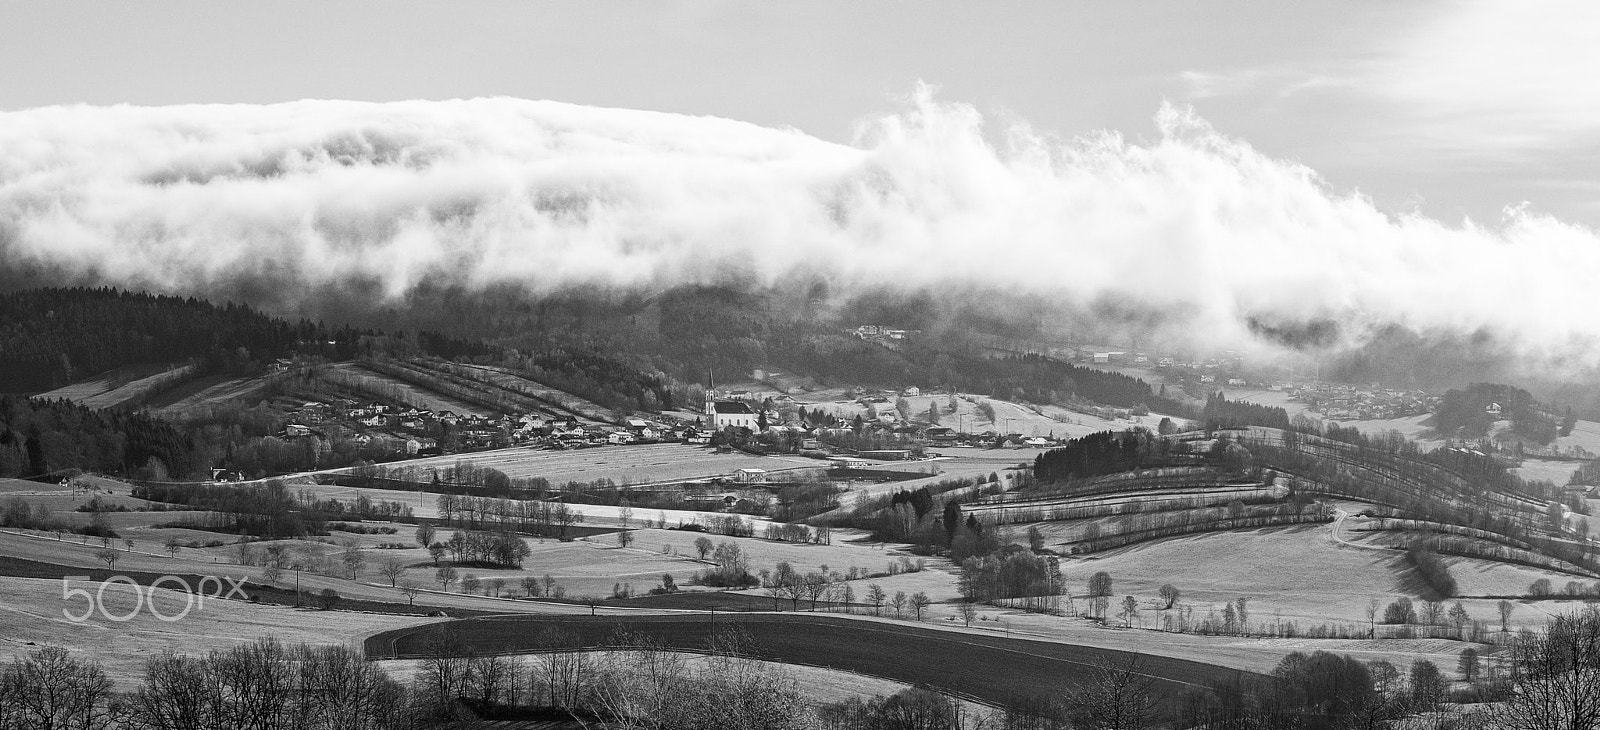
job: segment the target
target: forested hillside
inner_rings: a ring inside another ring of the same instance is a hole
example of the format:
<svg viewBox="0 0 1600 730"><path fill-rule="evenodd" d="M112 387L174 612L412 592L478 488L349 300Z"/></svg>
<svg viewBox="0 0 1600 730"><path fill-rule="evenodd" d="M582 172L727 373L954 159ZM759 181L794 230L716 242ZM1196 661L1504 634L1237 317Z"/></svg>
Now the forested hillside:
<svg viewBox="0 0 1600 730"><path fill-rule="evenodd" d="M970 332L959 328L941 328L929 302L920 300L921 310L879 304L855 316L899 317L879 322L930 328L895 349L853 337L844 332L856 319L827 321L813 316L807 306L776 297L718 289L684 289L661 297L659 336L653 356L661 369L690 381L706 370L742 374L759 367L775 366L818 377L830 382L950 387L1004 399L1046 403L1079 400L1120 407L1143 405L1160 412L1185 413L1184 406L1160 396L1139 379L1035 356L991 358L968 341Z"/></svg>
<svg viewBox="0 0 1600 730"><path fill-rule="evenodd" d="M360 354L366 331L343 328L335 329L307 320L292 323L267 316L249 307L231 302L219 305L202 300L119 291L114 289L58 288L36 289L0 294L0 391L18 393L43 392L89 376L129 364L198 361L198 372L239 372L298 353L318 354L329 359L346 359Z"/></svg>
<svg viewBox="0 0 1600 730"><path fill-rule="evenodd" d="M1503 419L1510 420L1512 433L1542 444L1548 443L1556 438L1561 427L1556 420L1542 411L1539 405L1526 390L1508 385L1489 383L1474 383L1464 389L1452 389L1446 392L1434 416L1434 427L1443 436L1466 439L1481 438L1487 434L1494 421Z"/></svg>
<svg viewBox="0 0 1600 730"><path fill-rule="evenodd" d="M204 468L186 431L139 413L96 411L61 401L42 401L13 396L0 396L0 478L53 476L70 469L165 478L169 471L174 474L189 474Z"/></svg>

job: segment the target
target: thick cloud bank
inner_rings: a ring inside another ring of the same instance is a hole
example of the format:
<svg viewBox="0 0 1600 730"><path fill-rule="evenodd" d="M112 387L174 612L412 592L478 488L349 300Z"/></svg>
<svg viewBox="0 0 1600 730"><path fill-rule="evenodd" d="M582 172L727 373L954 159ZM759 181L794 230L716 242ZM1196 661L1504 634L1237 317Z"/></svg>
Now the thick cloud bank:
<svg viewBox="0 0 1600 730"><path fill-rule="evenodd" d="M1162 108L1155 142L1136 145L1111 132L1065 141L1018 127L989 131L972 107L935 102L924 91L897 113L864 122L857 143L847 146L733 121L508 99L379 104L315 100L266 106L56 107L0 114L0 266L72 273L81 281L218 295L240 282L265 280L307 290L348 281L378 282L385 295L398 298L423 281L473 286L513 283L535 292L585 283L649 287L729 278L775 282L796 269L833 277L839 284L906 287L954 283L1045 296L1078 305L1114 302L1169 315L1176 329L1226 344L1332 336L1348 344L1386 323L1428 333L1489 335L1538 359L1593 365L1600 353L1592 284L1600 273L1600 238L1588 229L1513 210L1494 227L1385 214L1359 195L1336 194L1304 166L1269 158L1216 132L1184 110Z"/></svg>

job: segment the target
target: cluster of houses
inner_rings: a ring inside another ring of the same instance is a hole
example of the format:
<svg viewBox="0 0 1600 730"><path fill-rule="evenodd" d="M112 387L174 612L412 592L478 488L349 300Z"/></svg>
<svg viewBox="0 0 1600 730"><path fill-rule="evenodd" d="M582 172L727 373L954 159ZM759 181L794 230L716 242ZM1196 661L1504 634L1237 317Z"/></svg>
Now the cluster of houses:
<svg viewBox="0 0 1600 730"><path fill-rule="evenodd" d="M852 335L864 340L877 340L881 339L892 340L904 340L921 334L921 330L913 330L893 328L887 326L867 324L861 325L850 331Z"/></svg>
<svg viewBox="0 0 1600 730"><path fill-rule="evenodd" d="M307 402L292 410L282 435L285 439L314 438L326 441L331 430L347 429L358 446L384 452L423 455L441 453L441 438L449 440L456 451L519 445L565 448L673 441L692 443L710 443L709 432L686 425L671 425L652 420L631 417L616 425L581 423L575 418L542 414L527 414L492 416L352 401L348 399L336 399L332 402Z"/></svg>
<svg viewBox="0 0 1600 730"><path fill-rule="evenodd" d="M1306 404L1308 410L1333 420L1370 420L1399 418L1432 413L1442 398L1419 390L1395 390L1376 387L1364 389L1349 384L1315 383L1286 387L1291 399ZM1493 404L1491 413L1498 410L1498 404Z"/></svg>
<svg viewBox="0 0 1600 730"><path fill-rule="evenodd" d="M868 325L859 325L848 333L861 340L878 344L892 350L899 350L909 340L922 334L922 330L896 328L880 325Z"/></svg>

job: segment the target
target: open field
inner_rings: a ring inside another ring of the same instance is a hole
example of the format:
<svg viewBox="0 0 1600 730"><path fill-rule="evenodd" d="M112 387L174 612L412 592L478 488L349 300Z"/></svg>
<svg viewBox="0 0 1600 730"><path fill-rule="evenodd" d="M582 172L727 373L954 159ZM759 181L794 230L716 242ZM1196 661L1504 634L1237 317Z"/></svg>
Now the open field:
<svg viewBox="0 0 1600 730"><path fill-rule="evenodd" d="M321 499L336 499L347 502L354 500L359 496L365 496L375 501L394 501L410 507L414 516L424 518L438 518L438 494L422 492L353 487L312 483L309 478L301 477L287 481L295 492L307 492ZM635 506L631 508L634 514L631 524L638 525L645 519L654 520L663 515L669 525L692 522L704 523L710 515L723 513L688 510L660 510ZM620 508L616 506L572 503L572 509L582 514L584 526L620 527ZM765 518L749 517L758 530L764 529Z"/></svg>
<svg viewBox="0 0 1600 730"><path fill-rule="evenodd" d="M165 372L174 366L168 364L146 363L125 366L34 396L43 399L64 399L74 402L80 403L89 398L101 396L122 385Z"/></svg>
<svg viewBox="0 0 1600 730"><path fill-rule="evenodd" d="M858 494L871 498L903 490L914 491L922 487L930 487L948 480L967 478L985 478L992 473L1001 477L1003 485L1008 485L1009 470L1025 463L1030 469L1035 459L1044 449L1027 448L1021 449L1004 448L996 449L942 447L936 452L942 454L942 458L911 462L886 462L872 465L872 469L918 471L936 469L937 474L900 481L875 483L869 482L850 484L839 498L840 507L823 516L851 511Z"/></svg>
<svg viewBox="0 0 1600 730"><path fill-rule="evenodd" d="M431 411L450 411L464 415L494 416L499 414L494 411L418 387L402 380L364 368L356 363L335 363L327 369L332 373L341 374L355 381L368 384L384 391L398 394L400 400L410 406Z"/></svg>
<svg viewBox="0 0 1600 730"><path fill-rule="evenodd" d="M158 390L165 384L186 376L193 368L188 365L145 364L126 366L68 386L35 396L44 399L66 399L83 406L95 409L111 408L148 393Z"/></svg>
<svg viewBox="0 0 1600 730"><path fill-rule="evenodd" d="M611 423L616 421L617 415L609 409L582 398L542 384L498 367L475 365L466 366L480 372L485 379L508 388L516 392L529 393L559 407L559 411L577 416L581 423Z"/></svg>
<svg viewBox="0 0 1600 730"><path fill-rule="evenodd" d="M1171 583L1183 592L1183 602L1194 605L1197 617L1241 596L1249 600L1254 621L1293 620L1303 629L1325 623L1367 626L1365 611L1370 599L1386 603L1404 595L1415 599L1423 588L1399 551L1368 543L1346 525L1343 543L1334 541L1331 524L1210 533L1160 540L1061 562L1063 575L1074 594L1084 594L1091 573L1106 570L1113 578L1115 595L1133 595L1152 607L1160 585ZM1531 582L1543 576L1560 586L1571 577L1543 570L1481 560L1445 556L1463 596L1492 596L1496 598L1465 598L1461 601L1474 618L1495 620L1498 597L1524 594ZM1542 611L1519 611L1513 624L1541 625L1546 617Z"/></svg>
<svg viewBox="0 0 1600 730"><path fill-rule="evenodd" d="M630 584L635 592L641 594L661 584L661 575L671 573L680 585L686 585L693 573L705 567L690 557L660 553L659 546L642 544L629 548L620 548L612 541L579 541L569 542L528 540L532 555L524 560L522 568L457 568L460 577L473 575L484 581L503 579L507 581L507 588L522 593L520 582L525 578L540 578L548 574L564 589L566 598L610 597L614 584ZM436 572L426 551L418 550L402 556L411 560L403 578L435 589L439 586L434 577ZM384 550L373 554L374 562L386 558L389 554L409 552ZM378 578L374 564L367 580L386 580ZM451 590L461 590L459 582Z"/></svg>
<svg viewBox="0 0 1600 730"><path fill-rule="evenodd" d="M1562 449L1580 447L1593 454L1600 454L1600 423L1591 421L1579 420L1570 435L1557 438L1553 445Z"/></svg>
<svg viewBox="0 0 1600 730"><path fill-rule="evenodd" d="M1394 431L1411 440L1415 441L1425 449L1439 446L1444 443L1443 439L1435 437L1432 426L1427 423L1433 418L1430 414L1387 419L1334 421L1345 427L1354 427L1366 434L1373 435Z"/></svg>
<svg viewBox="0 0 1600 730"><path fill-rule="evenodd" d="M113 543L121 557L115 570L120 573L189 574L225 576L284 589L294 587L296 577L287 569L275 583L265 580L262 567L238 565L232 558L233 546L181 550L176 557L169 556L157 543L139 543L131 553L124 550L119 540ZM107 566L94 555L103 548L97 539L82 543L70 535L58 542L52 533L5 531L0 531L0 555L58 566L73 573L103 571ZM588 606L459 594L459 583L451 587L452 592L441 592L429 569L427 582L419 581L424 590L415 600L416 607L498 613L589 613ZM378 564L386 551L368 551L369 563L357 582L350 580L347 572L340 577L303 571L298 578L302 590L311 594L329 587L347 599L405 605L407 598L378 574ZM340 548L334 545L304 541L282 541L292 545L290 554L298 558L315 551L337 567ZM633 609L600 607L598 613L628 615L638 612ZM460 573L474 572L487 580L493 571L461 568ZM595 586L603 585L608 597L613 580L592 580ZM57 580L54 594L59 601L60 588ZM271 543L254 543L259 550Z"/></svg>
<svg viewBox="0 0 1600 730"><path fill-rule="evenodd" d="M244 644L266 636L275 636L283 641L360 646L363 636L371 632L420 625L437 619L301 609L248 604L241 601L210 600L177 621L169 622L153 617L147 605L126 622L113 622L98 614L79 624L62 617L62 611L83 612L83 599L62 600L63 581L0 577L0 619L6 627L0 633L0 658L20 655L45 644L59 644L83 657L99 660L119 689L130 689L142 677L145 661L170 648L192 654ZM110 583L102 591L97 584L76 585L94 590L108 613L120 617L136 611L134 588L121 583ZM159 612L172 617L181 614L185 602L180 593L156 588Z"/></svg>
<svg viewBox="0 0 1600 730"><path fill-rule="evenodd" d="M960 432L979 433L987 431L1017 433L1027 436L1075 437L1106 430L1122 431L1139 426L1155 429L1163 415L1153 413L1146 416L1134 416L1127 419L1108 420L1054 406L1040 406L1038 413L1030 407L977 395L959 394L957 400L957 410L953 413L946 412L949 394L931 394L906 398L912 420L924 424L931 405L937 405L940 415L938 424L955 429ZM835 390L798 395L795 400L810 409L816 408L845 419L866 414L868 409L841 391ZM979 412L978 405L983 402L989 402L994 408L995 420L991 421ZM879 414L895 412L895 398L891 397L887 403L874 404Z"/></svg>
<svg viewBox="0 0 1600 730"><path fill-rule="evenodd" d="M1059 694L1063 688L1091 681L1097 666L1128 666L1135 656L1124 651L936 630L904 624L894 625L819 616L741 614L736 624L753 637L757 658L790 661L862 673L910 684L924 684L957 691L997 705L1016 695ZM519 652L533 649L540 629L554 624L580 635L585 646L603 645L619 624L614 619L579 617L546 618L494 617L454 621L448 624L463 645L480 652ZM712 629L706 617L641 617L627 620L628 627L671 648L699 649L707 645ZM1149 656L1138 658L1137 670L1156 678L1158 693L1173 697L1184 687L1203 684L1219 677L1217 667L1189 661ZM365 641L370 658L419 656L431 632L427 628L409 627L376 634Z"/></svg>
<svg viewBox="0 0 1600 730"><path fill-rule="evenodd" d="M1254 403L1266 406L1284 408L1291 419L1298 415L1305 415L1311 418L1323 418L1318 414L1309 411L1305 403L1292 400L1287 392L1253 388L1220 387L1227 399L1239 401Z"/></svg>
<svg viewBox="0 0 1600 730"><path fill-rule="evenodd" d="M19 498L33 506L47 508L60 517L66 517L65 513L82 514L87 522L88 513L73 513L76 509L85 505L94 497L98 497L103 504L111 508L125 507L130 510L157 508L165 506L130 496L131 486L104 480L102 488L92 492L81 489L75 491L55 484L11 479L0 479L0 500L9 501L12 497Z"/></svg>
<svg viewBox="0 0 1600 730"><path fill-rule="evenodd" d="M425 474L429 468L447 468L463 461L501 471L511 478L542 477L557 485L573 481L590 482L604 477L619 485L660 483L718 476L730 476L740 468L760 468L770 472L794 469L826 469L827 462L796 456L754 456L738 452L719 453L708 447L666 443L625 446L612 446L562 451L551 451L520 447L424 458L392 463L390 467L412 467Z"/></svg>
<svg viewBox="0 0 1600 730"><path fill-rule="evenodd" d="M191 381L161 394L148 402L146 407L162 418L180 416L194 408L216 406L243 399L268 384L268 377L230 377L222 375L213 375Z"/></svg>
<svg viewBox="0 0 1600 730"><path fill-rule="evenodd" d="M1534 459L1528 458L1522 461L1520 466L1509 470L1526 481L1541 480L1550 481L1558 486L1562 486L1568 483L1572 475L1584 462L1580 461Z"/></svg>

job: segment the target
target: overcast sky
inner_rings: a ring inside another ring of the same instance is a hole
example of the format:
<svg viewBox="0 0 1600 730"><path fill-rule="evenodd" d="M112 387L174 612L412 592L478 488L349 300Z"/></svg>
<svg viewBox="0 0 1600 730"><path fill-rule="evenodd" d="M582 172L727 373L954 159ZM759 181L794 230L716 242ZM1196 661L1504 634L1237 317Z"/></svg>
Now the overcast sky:
<svg viewBox="0 0 1600 730"><path fill-rule="evenodd" d="M1338 191L1362 190L1387 212L1419 211L1443 221L1497 224L1505 207L1528 201L1531 210L1600 228L1600 42L1600 2L1281 2L1277 1L1077 2L561 2L68 2L0 2L0 111L63 104L264 103L317 97L377 101L504 96L733 118L848 144L860 118L888 110L920 80L939 88L939 99L973 104L994 123L1013 118L1063 138L1111 128L1138 142L1157 134L1152 120L1163 100L1190 105L1222 134L1248 142L1268 156L1308 164Z"/></svg>

